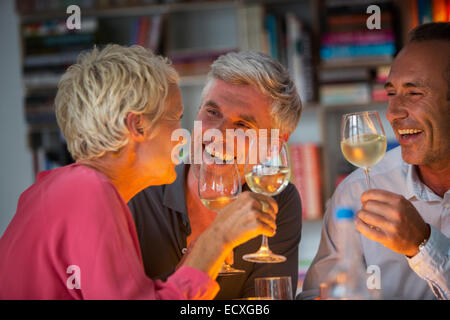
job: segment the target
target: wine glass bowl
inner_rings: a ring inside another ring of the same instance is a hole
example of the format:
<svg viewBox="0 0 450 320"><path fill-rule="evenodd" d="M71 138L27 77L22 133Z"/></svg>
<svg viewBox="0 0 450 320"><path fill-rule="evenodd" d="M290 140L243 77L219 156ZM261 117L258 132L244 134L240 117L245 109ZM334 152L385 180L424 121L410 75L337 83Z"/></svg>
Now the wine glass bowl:
<svg viewBox="0 0 450 320"><path fill-rule="evenodd" d="M387 139L378 112L374 111L352 113L343 115L341 127L341 150L347 161L356 166L364 169L366 179L367 187L371 189L369 169L379 162L383 157L386 151L387 145Z"/></svg>

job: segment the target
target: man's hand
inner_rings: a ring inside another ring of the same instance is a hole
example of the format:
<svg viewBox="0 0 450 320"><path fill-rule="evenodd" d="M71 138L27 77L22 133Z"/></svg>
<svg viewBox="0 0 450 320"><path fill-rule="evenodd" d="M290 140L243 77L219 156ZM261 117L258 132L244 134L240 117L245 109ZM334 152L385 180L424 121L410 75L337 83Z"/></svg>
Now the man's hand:
<svg viewBox="0 0 450 320"><path fill-rule="evenodd" d="M357 212L356 219L356 226L357 230L370 239L378 242L382 244L386 247L394 251L405 255L409 257L415 256L419 251L418 247L422 241L430 236L430 227L425 222L410 201L406 200L403 196L383 190L370 189L363 193L361 197L362 206L361 210Z"/></svg>

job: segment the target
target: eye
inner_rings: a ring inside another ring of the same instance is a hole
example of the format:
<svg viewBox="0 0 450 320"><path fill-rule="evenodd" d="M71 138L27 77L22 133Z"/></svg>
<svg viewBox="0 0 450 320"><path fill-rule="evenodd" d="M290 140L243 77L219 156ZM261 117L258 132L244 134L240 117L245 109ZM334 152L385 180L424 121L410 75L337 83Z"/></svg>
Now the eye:
<svg viewBox="0 0 450 320"><path fill-rule="evenodd" d="M216 110L212 109L207 109L207 113L213 116L217 116L218 114L218 112Z"/></svg>
<svg viewBox="0 0 450 320"><path fill-rule="evenodd" d="M387 91L387 96L395 96L395 92L393 91Z"/></svg>
<svg viewBox="0 0 450 320"><path fill-rule="evenodd" d="M237 125L244 128L249 129L251 128L247 123L240 121L235 124Z"/></svg>

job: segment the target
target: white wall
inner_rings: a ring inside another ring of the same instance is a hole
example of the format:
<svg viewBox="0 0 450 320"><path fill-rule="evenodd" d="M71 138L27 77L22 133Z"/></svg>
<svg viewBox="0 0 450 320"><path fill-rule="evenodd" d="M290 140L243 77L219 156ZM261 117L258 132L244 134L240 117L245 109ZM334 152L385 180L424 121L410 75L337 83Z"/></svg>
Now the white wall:
<svg viewBox="0 0 450 320"><path fill-rule="evenodd" d="M13 0L1 0L0 5L0 121L0 237L16 211L18 198L23 191L32 184L33 180L31 153L27 150L26 129L22 100L24 95L21 79L21 54L19 38L18 19L15 13L15 5Z"/></svg>

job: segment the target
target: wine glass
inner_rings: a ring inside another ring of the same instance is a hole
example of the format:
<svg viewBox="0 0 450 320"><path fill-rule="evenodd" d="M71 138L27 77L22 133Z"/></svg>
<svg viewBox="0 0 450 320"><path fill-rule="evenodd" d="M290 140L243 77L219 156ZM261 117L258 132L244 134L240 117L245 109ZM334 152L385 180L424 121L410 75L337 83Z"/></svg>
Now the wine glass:
<svg viewBox="0 0 450 320"><path fill-rule="evenodd" d="M254 147L251 142L249 151L246 158L245 169L245 179L248 186L253 192L263 194L269 196L274 196L282 192L289 182L290 174L289 158L286 144L278 141L275 145L271 145L268 149L261 152L262 147L260 142L259 149ZM269 249L268 240L267 236L263 235L260 249L254 253L244 255L243 259L247 261L259 263L278 263L283 262L287 259L284 256L275 254ZM256 150L260 150L258 156L254 157L256 161L251 161L251 153ZM268 204L263 202L262 205L263 212Z"/></svg>
<svg viewBox="0 0 450 320"><path fill-rule="evenodd" d="M240 176L237 165L234 161L219 163L213 159L210 161L206 160L211 156L205 152L202 163L199 170L198 187L199 196L203 205L209 209L218 213L222 209L235 200L241 192L242 188ZM220 272L219 275L229 275L245 273L245 271L243 270L236 269L225 263L224 263Z"/></svg>
<svg viewBox="0 0 450 320"><path fill-rule="evenodd" d="M343 115L341 127L341 149L344 156L349 162L356 166L364 169L368 190L371 186L369 172L370 168L380 161L386 152L387 142L384 130L378 112L374 111L367 111L363 112L352 113Z"/></svg>
<svg viewBox="0 0 450 320"><path fill-rule="evenodd" d="M271 277L255 278L255 296L261 298L271 299L276 300L293 300L291 276L284 276L282 277Z"/></svg>

